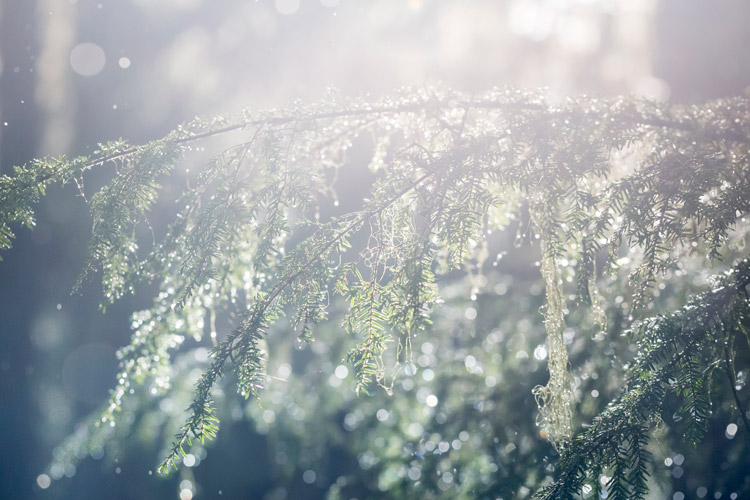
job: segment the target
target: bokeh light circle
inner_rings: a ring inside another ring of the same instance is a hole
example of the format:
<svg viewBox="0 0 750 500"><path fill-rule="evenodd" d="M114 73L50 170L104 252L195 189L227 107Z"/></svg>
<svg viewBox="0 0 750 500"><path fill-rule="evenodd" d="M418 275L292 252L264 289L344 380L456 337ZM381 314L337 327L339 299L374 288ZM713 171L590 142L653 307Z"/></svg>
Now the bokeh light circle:
<svg viewBox="0 0 750 500"><path fill-rule="evenodd" d="M96 44L87 42L76 45L72 50L70 56L70 65L75 72L83 76L93 76L101 72L104 67L106 60L105 54L102 48Z"/></svg>
<svg viewBox="0 0 750 500"><path fill-rule="evenodd" d="M280 14L289 15L296 13L300 6L300 0L275 0L275 8Z"/></svg>

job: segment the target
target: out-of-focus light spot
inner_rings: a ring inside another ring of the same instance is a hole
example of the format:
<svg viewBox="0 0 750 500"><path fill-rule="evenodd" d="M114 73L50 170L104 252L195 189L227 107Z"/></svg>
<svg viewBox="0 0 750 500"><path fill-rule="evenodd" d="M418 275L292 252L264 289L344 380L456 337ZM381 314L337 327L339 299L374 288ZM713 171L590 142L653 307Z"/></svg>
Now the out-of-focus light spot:
<svg viewBox="0 0 750 500"><path fill-rule="evenodd" d="M278 368L277 372L279 377L283 379L285 379L290 376L292 371L291 367L292 366L287 363L282 363Z"/></svg>
<svg viewBox="0 0 750 500"><path fill-rule="evenodd" d="M411 437L419 437L424 431L424 429L422 425L416 422L411 422L407 428L407 434Z"/></svg>
<svg viewBox="0 0 750 500"><path fill-rule="evenodd" d="M436 407L438 403L438 398L434 395L432 394L427 396L425 400L425 404L430 407Z"/></svg>
<svg viewBox="0 0 750 500"><path fill-rule="evenodd" d="M538 360L542 360L546 359L548 353L546 347L543 345L539 345L535 348L534 353L534 358Z"/></svg>
<svg viewBox="0 0 750 500"><path fill-rule="evenodd" d="M344 379L348 376L348 369L345 365L340 365L336 367L335 372L336 377L343 380Z"/></svg>
<svg viewBox="0 0 750 500"><path fill-rule="evenodd" d="M171 0L167 3L172 6L186 10L194 10L200 6L203 0Z"/></svg>
<svg viewBox="0 0 750 500"><path fill-rule="evenodd" d="M313 484L315 481L317 476L315 472L315 471L308 469L303 474L303 481L308 484Z"/></svg>
<svg viewBox="0 0 750 500"><path fill-rule="evenodd" d="M696 492L696 496L699 498L703 498L706 496L707 492L707 488L703 486L701 486L697 488Z"/></svg>
<svg viewBox="0 0 750 500"><path fill-rule="evenodd" d="M682 477L684 473L684 471L681 467L677 466L672 471L672 476L676 479L678 479Z"/></svg>
<svg viewBox="0 0 750 500"><path fill-rule="evenodd" d="M678 466L681 465L684 461L684 456L681 454L677 454L674 458L674 464Z"/></svg>
<svg viewBox="0 0 750 500"><path fill-rule="evenodd" d="M58 479L62 478L62 477L64 473L64 467L60 464L53 464L50 468L50 473L52 478L57 480Z"/></svg>
<svg viewBox="0 0 750 500"><path fill-rule="evenodd" d="M290 15L296 13L300 6L300 0L275 0L275 7L277 11L281 14L286 15Z"/></svg>
<svg viewBox="0 0 750 500"><path fill-rule="evenodd" d="M381 408L377 411L376 416L376 417L379 421L383 422L388 419L390 413L386 410Z"/></svg>
<svg viewBox="0 0 750 500"><path fill-rule="evenodd" d="M595 19L591 17L575 16L568 16L559 28L558 37L562 46L566 49L572 52L583 53L592 53L599 47L601 35L600 28Z"/></svg>
<svg viewBox="0 0 750 500"><path fill-rule="evenodd" d="M535 41L543 41L549 37L558 21L556 13L551 9L545 7L537 2L526 2L516 1L511 5L508 17L509 27L511 31L519 35L527 37Z"/></svg>
<svg viewBox="0 0 750 500"><path fill-rule="evenodd" d="M31 326L31 339L35 346L41 349L52 349L58 347L65 336L68 322L65 317L55 313L42 313L39 317L35 318ZM58 310L62 308L58 303Z"/></svg>
<svg viewBox="0 0 750 500"><path fill-rule="evenodd" d="M187 454L184 458L183 460L183 464L188 467L191 467L195 465L196 461L196 460L195 456L191 454Z"/></svg>
<svg viewBox="0 0 750 500"><path fill-rule="evenodd" d="M668 457L664 459L664 462L665 466L669 467L670 466L674 463L673 462L672 458Z"/></svg>
<svg viewBox="0 0 750 500"><path fill-rule="evenodd" d="M422 372L422 378L426 381L432 381L434 378L434 371L428 368Z"/></svg>
<svg viewBox="0 0 750 500"><path fill-rule="evenodd" d="M182 489L180 492L179 497L180 495L180 500L192 500L193 496L192 490L188 489Z"/></svg>
<svg viewBox="0 0 750 500"><path fill-rule="evenodd" d="M328 380L329 385L332 387L340 387L342 382L343 381L334 375L331 375Z"/></svg>
<svg viewBox="0 0 750 500"><path fill-rule="evenodd" d="M185 11L192 11L199 7L204 2L201 0L163 0L159 2L153 2L149 0L133 0L133 2L143 9L161 10L173 12L175 9Z"/></svg>
<svg viewBox="0 0 750 500"><path fill-rule="evenodd" d="M407 474L408 474L409 479L414 481L418 480L421 476L421 472L420 468L416 467L410 467Z"/></svg>
<svg viewBox="0 0 750 500"><path fill-rule="evenodd" d="M598 398L599 394L599 391L595 389L591 391L591 396L594 398Z"/></svg>
<svg viewBox="0 0 750 500"><path fill-rule="evenodd" d="M46 489L50 486L51 482L51 478L46 474L40 474L36 479L36 481L38 485L41 489Z"/></svg>
<svg viewBox="0 0 750 500"><path fill-rule="evenodd" d="M200 348L195 349L194 354L196 361L201 362L205 362L207 359L208 361L209 353L207 349L203 347L198 347Z"/></svg>
<svg viewBox="0 0 750 500"><path fill-rule="evenodd" d="M738 430L738 426L734 423L730 423L726 428L725 433L725 437L730 440L734 438Z"/></svg>
<svg viewBox="0 0 750 500"><path fill-rule="evenodd" d="M180 482L180 489L187 489L192 490L193 486L192 482L190 480L186 479Z"/></svg>
<svg viewBox="0 0 750 500"><path fill-rule="evenodd" d="M658 101L666 101L669 99L671 92L669 85L662 79L651 76L640 78L635 84L634 93L641 96Z"/></svg>
<svg viewBox="0 0 750 500"><path fill-rule="evenodd" d="M673 500L684 500L685 496L681 491L678 491L673 494Z"/></svg>
<svg viewBox="0 0 750 500"><path fill-rule="evenodd" d="M118 60L118 64L121 68L125 69L129 68L131 64L131 60L127 57L122 57Z"/></svg>
<svg viewBox="0 0 750 500"><path fill-rule="evenodd" d="M106 60L105 54L102 48L96 44L87 42L76 45L72 50L70 56L70 65L75 72L83 76L93 76L99 73L104 67Z"/></svg>
<svg viewBox="0 0 750 500"><path fill-rule="evenodd" d="M275 411L271 410L265 410L263 413L262 417L264 421L265 422L270 424L274 422L276 417Z"/></svg>
<svg viewBox="0 0 750 500"><path fill-rule="evenodd" d="M465 310L464 314L466 318L470 320L474 320L477 316L477 312L475 308L471 307L469 307Z"/></svg>

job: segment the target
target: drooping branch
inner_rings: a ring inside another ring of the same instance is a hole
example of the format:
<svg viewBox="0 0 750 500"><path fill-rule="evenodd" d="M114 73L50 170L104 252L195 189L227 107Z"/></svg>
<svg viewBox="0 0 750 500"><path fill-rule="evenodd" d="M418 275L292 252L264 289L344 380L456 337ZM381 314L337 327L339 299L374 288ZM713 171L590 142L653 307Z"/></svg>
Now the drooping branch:
<svg viewBox="0 0 750 500"><path fill-rule="evenodd" d="M144 146L129 146L122 141L101 145L97 158L40 160L0 178L0 249L11 246L11 224L33 225L33 207L49 184L77 180L90 168L110 162L118 166L113 181L90 199L94 223L88 269L102 269L105 294L112 300L133 289L139 276L159 281L159 292L152 309L134 317L133 343L121 351L122 370L105 417L113 419L132 379L137 385L154 376L165 391L169 354L187 334L200 339L205 314L214 320L217 304L231 304L242 319L233 331L219 336L212 326L213 362L199 382L188 416L162 469L172 466L192 439L213 438L219 426L210 391L231 364L239 380L239 393L246 397L255 394L264 384L262 341L279 315L291 313L308 339L310 326L324 317L331 289L349 299L350 332L365 338L348 359L366 375L357 379L358 389L378 372L378 358L393 330L409 336L411 325L425 326L435 293L435 275L463 266L486 242L491 212L506 211L509 219L529 221L524 207L531 207L533 236L542 240L542 269L548 296L545 320L550 336L550 391L541 409L553 409L555 439L572 435L573 400L563 339L566 285L560 282L558 254L564 251L581 264L578 291L591 304L600 324L606 324L596 290L596 261L610 250L604 269L616 265L616 254L624 247L642 247L644 256L632 277L641 303L684 244L717 258L734 225L750 210L749 100L740 98L690 107L662 105L636 99L574 99L548 104L542 94L495 90L473 99L452 90L410 91L376 102L348 99L257 116L194 122ZM618 406L599 420L599 434L573 439L564 454L561 492L581 483L583 469L610 466L621 473L609 487L614 497L643 494L648 418L626 424L617 419L621 408L654 416L665 381L672 375L694 425L689 432L698 437L705 422L707 400L701 364L704 346L675 340L676 323L665 320L644 338L662 335L668 349L644 342L638 372ZM138 249L138 226L147 223L163 182L174 174L174 166L188 153L185 145L234 132L243 136L189 181L173 224L144 260ZM362 207L337 218L321 219L322 199L334 193L338 169L352 163L347 151L362 135L371 134L374 146L370 167L374 180ZM365 248L350 248L350 238L364 225L371 230ZM624 167L614 152L639 150L633 166ZM588 463L578 453L599 453L606 465Z"/></svg>
<svg viewBox="0 0 750 500"><path fill-rule="evenodd" d="M708 404L706 374L698 371L702 353L713 352L707 359L722 359L725 337L734 337L750 319L750 303L743 292L750 282L750 260L742 260L725 274L715 277L714 289L693 298L688 304L671 314L653 318L639 327L638 355L629 372L629 381L621 396L608 405L607 409L593 420L589 429L575 437L568 448L562 453L558 477L555 482L539 492L537 497L544 500L563 500L580 493L583 485L597 483L600 478L587 475L592 464L597 463L609 466L622 459L633 465L628 469L640 479L630 484L645 484L646 468L634 459L645 452L645 445L633 432L649 426L660 419L664 397L670 389L687 402L682 411L687 421L685 432L689 439L696 442L704 431L707 422ZM646 491L637 488L621 492L620 498L644 498ZM612 443L632 443L630 448L611 447Z"/></svg>

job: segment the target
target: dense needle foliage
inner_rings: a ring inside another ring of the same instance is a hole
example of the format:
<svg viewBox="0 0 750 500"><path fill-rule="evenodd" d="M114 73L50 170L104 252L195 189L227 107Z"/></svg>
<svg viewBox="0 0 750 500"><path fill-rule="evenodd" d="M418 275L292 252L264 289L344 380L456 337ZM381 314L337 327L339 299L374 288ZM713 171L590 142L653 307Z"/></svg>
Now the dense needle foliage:
<svg viewBox="0 0 750 500"><path fill-rule="evenodd" d="M501 89L474 96L439 88L406 91L379 101L331 96L318 104L280 111L192 121L159 140L137 147L121 141L102 144L92 158L37 160L0 179L0 248L10 248L13 224L34 225L33 207L50 184L76 182L90 205L94 225L82 280L90 272L101 272L105 306L147 282L159 286L152 308L132 315L133 342L119 351L121 371L108 403L89 425L116 427L122 406L135 387L146 384L153 395L170 390L173 353L187 337L209 337L213 345L210 362L197 383L186 420L159 470L166 472L186 455L185 446L217 436L219 422L212 394L219 380L230 372L242 397L257 396L267 383L265 342L274 324L284 317L301 342L310 342L335 301L346 301L343 329L359 341L346 357L355 372L356 392L368 393L375 383L390 392L394 375L412 364L412 340L430 334L430 313L440 301L437 279L459 268L477 277L492 259L488 235L514 229L519 245L538 242L541 252L539 267L547 288L543 318L548 333L549 384L533 389L539 405L539 426L561 454L556 480L539 492L541 498L569 498L605 488L613 499L642 498L648 491L650 431L659 423L666 393L682 398L685 438L698 443L711 415L709 388L714 370L734 377L734 342L748 340L750 264L741 258L726 272L717 272L714 287L672 312L643 319L652 291L667 270L681 271L681 257L699 252L717 261L738 256L727 251L726 240L744 226L750 203L750 102L745 96L693 106L673 106L634 98L600 99L585 97L549 101L544 93ZM568 309L576 301L588 325L598 325L599 335L608 335L606 290L599 291L601 282L631 260L632 301L625 322L637 347L621 395L581 433L574 426L576 404L564 334ZM330 217L322 207L337 205L336 178L349 161L348 151L364 137L372 142L369 168L375 179L359 207ZM177 182L185 182L167 229L153 228L150 219L164 183ZM84 191L87 170L111 167L112 181L92 195ZM196 171L177 168L204 147L224 149ZM217 333L216 318L231 318L236 326L230 333ZM748 419L735 392L735 402L746 426Z"/></svg>

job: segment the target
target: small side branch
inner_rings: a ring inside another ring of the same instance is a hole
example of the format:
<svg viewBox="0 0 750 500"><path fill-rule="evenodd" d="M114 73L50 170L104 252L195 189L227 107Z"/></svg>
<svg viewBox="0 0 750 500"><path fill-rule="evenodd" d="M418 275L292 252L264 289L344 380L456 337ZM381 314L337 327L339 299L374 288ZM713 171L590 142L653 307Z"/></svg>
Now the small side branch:
<svg viewBox="0 0 750 500"><path fill-rule="evenodd" d="M734 375L734 369L732 360L729 351L729 349L726 342L724 343L725 365L725 371L729 381L730 387L732 391L736 405L748 434L750 435L750 422L749 422L745 411L736 389L736 383Z"/></svg>

